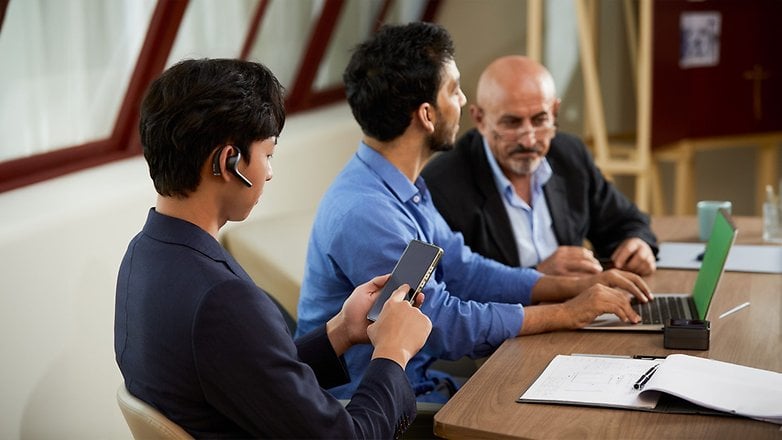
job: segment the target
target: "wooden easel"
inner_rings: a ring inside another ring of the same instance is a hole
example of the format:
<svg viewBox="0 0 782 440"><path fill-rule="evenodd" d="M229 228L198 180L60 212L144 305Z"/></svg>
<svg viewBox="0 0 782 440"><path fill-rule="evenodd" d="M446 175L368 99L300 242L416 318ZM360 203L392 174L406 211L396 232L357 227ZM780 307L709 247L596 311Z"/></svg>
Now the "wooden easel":
<svg viewBox="0 0 782 440"><path fill-rule="evenodd" d="M593 0L574 0L577 15L582 73L584 82L587 120L587 128L591 135L591 142L596 163L607 176L628 175L635 177L635 202L641 210L648 211L650 186L649 175L650 156L651 94L651 35L652 13L651 0L640 0L639 20L640 24L640 35L636 42L635 19L631 1L625 0L625 19L627 23L629 44L633 66L637 79L636 89L638 106L637 117L637 133L634 142L609 142L607 133L597 68L594 33L595 13L598 4ZM528 0L527 40L528 44L527 53L531 58L541 60L542 13L542 0Z"/></svg>

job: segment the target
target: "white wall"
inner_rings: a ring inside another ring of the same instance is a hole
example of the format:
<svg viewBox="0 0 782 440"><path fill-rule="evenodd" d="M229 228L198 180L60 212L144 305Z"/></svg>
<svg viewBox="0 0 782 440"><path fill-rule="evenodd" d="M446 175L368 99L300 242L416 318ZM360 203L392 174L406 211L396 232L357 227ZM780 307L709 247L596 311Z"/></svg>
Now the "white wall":
<svg viewBox="0 0 782 440"><path fill-rule="evenodd" d="M0 273L2 277L2 294L0 298L0 344L3 348L3 360L0 364L0 437L5 439L24 438L120 438L128 435L112 396L120 380L113 359L113 290L118 264L128 240L141 223L145 209L153 201L141 159L133 159L6 193L0 194L2 217L0 233Z"/></svg>

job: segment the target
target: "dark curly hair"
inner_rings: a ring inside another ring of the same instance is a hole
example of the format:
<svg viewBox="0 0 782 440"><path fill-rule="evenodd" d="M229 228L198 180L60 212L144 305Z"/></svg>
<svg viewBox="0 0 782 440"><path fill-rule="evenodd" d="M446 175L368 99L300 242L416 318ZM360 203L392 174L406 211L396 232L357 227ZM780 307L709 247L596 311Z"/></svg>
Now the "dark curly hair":
<svg viewBox="0 0 782 440"><path fill-rule="evenodd" d="M140 135L143 150L156 191L163 196L186 197L198 188L202 167L217 147L230 144L239 149L245 161L250 159L250 145L256 141L279 135L285 123L284 90L270 70L258 63L229 59L201 59L181 61L167 70L151 84L141 106Z"/></svg>
<svg viewBox="0 0 782 440"><path fill-rule="evenodd" d="M447 31L439 25L423 22L414 22L404 25L384 26L371 38L358 46L354 51L343 75L347 98L354 116L365 134L381 141L390 141L401 135L410 123L413 111L425 102L436 103L436 96L440 85L442 69L446 62L454 58L453 42Z"/></svg>

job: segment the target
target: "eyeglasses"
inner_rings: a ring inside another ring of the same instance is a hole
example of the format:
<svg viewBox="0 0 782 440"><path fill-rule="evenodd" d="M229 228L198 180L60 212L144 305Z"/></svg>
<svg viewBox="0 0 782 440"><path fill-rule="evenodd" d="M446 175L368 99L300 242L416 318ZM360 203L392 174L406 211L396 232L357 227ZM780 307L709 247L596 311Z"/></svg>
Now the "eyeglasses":
<svg viewBox="0 0 782 440"><path fill-rule="evenodd" d="M542 142L552 137L556 130L556 126L553 124L547 124L522 131L522 127L513 128L505 127L492 130L495 138L508 142L517 142L522 139L528 139L531 135L536 142Z"/></svg>

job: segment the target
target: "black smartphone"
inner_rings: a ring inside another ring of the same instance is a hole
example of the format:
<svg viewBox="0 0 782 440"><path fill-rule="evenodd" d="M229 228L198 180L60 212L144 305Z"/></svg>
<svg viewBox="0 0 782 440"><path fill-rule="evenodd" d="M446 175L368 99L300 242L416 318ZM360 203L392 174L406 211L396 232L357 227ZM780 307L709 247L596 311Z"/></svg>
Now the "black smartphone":
<svg viewBox="0 0 782 440"><path fill-rule="evenodd" d="M408 284L410 288L405 300L413 302L433 272L443 253L442 249L437 246L414 239L408 245L393 270L389 279L381 291L377 300L367 315L368 320L375 321L380 313L384 304L395 290L403 284Z"/></svg>

